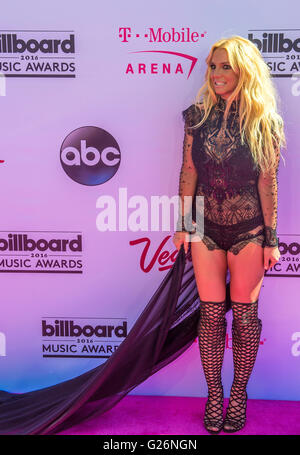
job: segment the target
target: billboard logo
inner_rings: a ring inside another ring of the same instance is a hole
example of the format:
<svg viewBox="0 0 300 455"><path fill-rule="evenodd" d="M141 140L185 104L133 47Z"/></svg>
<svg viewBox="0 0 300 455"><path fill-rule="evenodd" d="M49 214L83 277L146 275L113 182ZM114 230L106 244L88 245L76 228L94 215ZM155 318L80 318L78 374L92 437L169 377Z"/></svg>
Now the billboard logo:
<svg viewBox="0 0 300 455"><path fill-rule="evenodd" d="M118 348L121 343L127 336L127 321L122 318L113 318L113 320L106 318L70 318L58 317L60 318L51 318L47 317L42 320L42 354L44 358L109 358Z"/></svg>
<svg viewBox="0 0 300 455"><path fill-rule="evenodd" d="M277 237L279 237L278 246L281 256L279 261L265 273L265 277L272 276L299 277L300 277L300 243L294 238L299 236L295 235L281 234Z"/></svg>
<svg viewBox="0 0 300 455"><path fill-rule="evenodd" d="M0 239L0 272L4 273L16 273L14 272L27 273L82 273L83 266L82 255L83 250L82 241L82 233L64 231L60 233L59 231L29 231L26 233L15 231L2 231Z"/></svg>
<svg viewBox="0 0 300 455"><path fill-rule="evenodd" d="M60 159L62 167L67 175L76 182L81 184L90 186L103 184L114 176L120 166L121 156L119 145L113 136L105 130L97 127L89 126L85 126L77 129L71 132L63 141L60 151Z"/></svg>
<svg viewBox="0 0 300 455"><path fill-rule="evenodd" d="M299 61L300 43L299 30L283 29L278 30L274 29L272 30L249 30L248 38L258 49L261 53L273 77L291 77L300 70Z"/></svg>
<svg viewBox="0 0 300 455"><path fill-rule="evenodd" d="M256 44L259 50L264 53L286 53L291 51L300 52L300 37L293 40L288 38L284 36L284 33L263 33L261 39L255 38L251 32L248 36L249 40Z"/></svg>
<svg viewBox="0 0 300 455"><path fill-rule="evenodd" d="M100 337L111 337L114 335L117 337L127 337L127 322L123 320L123 324L115 327L114 325L97 325L94 327L89 324L85 325L75 324L73 320L55 320L54 323L49 323L48 324L46 320L42 320L42 335L47 337L56 336L54 337L60 336L65 337L84 336L89 338L93 336Z"/></svg>
<svg viewBox="0 0 300 455"><path fill-rule="evenodd" d="M72 31L56 30L11 30L12 33L4 33L0 29L0 72L4 73L7 77L25 77L66 78L75 78L75 36Z"/></svg>
<svg viewBox="0 0 300 455"><path fill-rule="evenodd" d="M48 250L52 252L82 252L82 235L77 235L77 237L69 239L55 238L47 239L45 238L33 239L33 236L30 237L26 234L16 234L9 233L6 238L0 238L0 251L34 251L36 250L45 252L44 251Z"/></svg>
<svg viewBox="0 0 300 455"><path fill-rule="evenodd" d="M40 40L31 38L29 39L24 39L18 38L17 34L0 34L0 53L4 54L7 53L12 53L12 54L28 52L31 53L35 53L40 52L46 54L52 54L61 52L69 54L70 53L74 53L75 51L74 35L69 35L68 39L61 40L59 39L44 39Z"/></svg>

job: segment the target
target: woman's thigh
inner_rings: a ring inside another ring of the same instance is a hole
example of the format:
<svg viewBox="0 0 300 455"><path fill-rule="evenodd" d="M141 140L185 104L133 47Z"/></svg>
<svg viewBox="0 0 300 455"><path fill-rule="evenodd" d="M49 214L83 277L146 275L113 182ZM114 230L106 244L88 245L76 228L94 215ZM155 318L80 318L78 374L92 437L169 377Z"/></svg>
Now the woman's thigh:
<svg viewBox="0 0 300 455"><path fill-rule="evenodd" d="M263 247L250 241L236 256L228 250L227 254L227 258L230 275L230 293L232 301L247 303L253 302L257 300L259 295L264 276Z"/></svg>
<svg viewBox="0 0 300 455"><path fill-rule="evenodd" d="M225 300L226 294L226 284L227 262L226 251L218 249L214 250L209 250L203 242L199 240L196 242L191 242L191 249L192 259L198 292L201 300L206 301L221 302Z"/></svg>

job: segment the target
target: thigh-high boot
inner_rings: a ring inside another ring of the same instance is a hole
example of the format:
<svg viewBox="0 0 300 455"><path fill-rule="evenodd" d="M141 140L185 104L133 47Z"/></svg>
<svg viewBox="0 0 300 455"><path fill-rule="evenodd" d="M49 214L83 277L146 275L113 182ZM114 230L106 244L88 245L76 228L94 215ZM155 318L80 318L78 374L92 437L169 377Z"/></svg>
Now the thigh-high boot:
<svg viewBox="0 0 300 455"><path fill-rule="evenodd" d="M244 427L246 420L247 395L246 388L255 363L259 346L262 326L262 323L257 314L258 310L258 300L254 302L246 303L235 302L231 301L233 315L232 328L232 345L234 369L234 377L231 389L230 396L229 405L226 412L226 416L223 429L228 432L236 432Z"/></svg>
<svg viewBox="0 0 300 455"><path fill-rule="evenodd" d="M225 317L226 311L226 301L220 302L208 302L200 300L200 317L198 325L198 336L201 361L203 368L208 388L208 398L205 409L204 424L207 430L212 433L217 433L222 429L223 423L223 400L224 396L221 378L221 371L223 363L227 322Z"/></svg>

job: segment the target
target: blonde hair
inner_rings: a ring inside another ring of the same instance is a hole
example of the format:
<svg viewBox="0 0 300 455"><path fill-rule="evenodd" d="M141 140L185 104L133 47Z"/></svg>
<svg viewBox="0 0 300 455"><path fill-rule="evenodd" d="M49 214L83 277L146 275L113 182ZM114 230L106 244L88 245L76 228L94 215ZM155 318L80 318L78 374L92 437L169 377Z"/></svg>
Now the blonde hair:
<svg viewBox="0 0 300 455"><path fill-rule="evenodd" d="M201 121L196 126L202 125L207 118L213 106L217 101L217 97L211 82L210 75L211 71L210 64L215 49L221 48L226 50L230 64L234 72L239 75L237 86L227 101L224 117L227 117L232 101L239 96L239 111L241 143L245 145L245 138L249 145L254 161L263 172L277 168L278 164L280 147L286 147L286 140L283 127L284 123L282 118L277 111L278 94L272 81L269 68L263 59L258 49L251 41L239 36L233 36L229 38L220 39L213 45L206 59L207 67L205 75L205 83L198 92L195 101L196 105L202 104L205 113ZM203 101L199 100L203 94Z"/></svg>

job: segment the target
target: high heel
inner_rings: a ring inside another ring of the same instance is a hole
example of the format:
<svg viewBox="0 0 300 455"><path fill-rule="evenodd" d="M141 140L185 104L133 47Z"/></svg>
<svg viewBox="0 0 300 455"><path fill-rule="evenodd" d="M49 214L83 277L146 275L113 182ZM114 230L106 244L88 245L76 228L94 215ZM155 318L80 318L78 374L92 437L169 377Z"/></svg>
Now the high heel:
<svg viewBox="0 0 300 455"><path fill-rule="evenodd" d="M207 431L213 434L217 434L222 430L223 426L223 403L224 399L223 388L222 386L222 392L221 399L217 397L208 396L205 409L204 421L204 425ZM212 430L212 427L217 428ZM217 415L220 414L220 416Z"/></svg>
<svg viewBox="0 0 300 455"><path fill-rule="evenodd" d="M224 397L221 376L221 372L224 356L226 332L227 322L225 317L226 311L226 301L218 302L208 302L200 300L200 315L198 327L198 334L200 354L203 368L208 387L208 397L205 408L204 423L206 430L213 434L220 432L223 425L223 401Z"/></svg>
<svg viewBox="0 0 300 455"><path fill-rule="evenodd" d="M235 432L241 430L245 426L246 420L247 398L248 400L247 392L245 392L246 396L245 398L233 398L232 401L234 401L238 404L229 403L229 406L227 407L225 421L224 419L223 431L228 433ZM227 425L233 428L226 428L226 424Z"/></svg>

